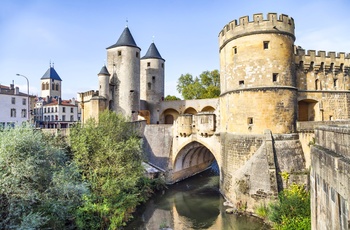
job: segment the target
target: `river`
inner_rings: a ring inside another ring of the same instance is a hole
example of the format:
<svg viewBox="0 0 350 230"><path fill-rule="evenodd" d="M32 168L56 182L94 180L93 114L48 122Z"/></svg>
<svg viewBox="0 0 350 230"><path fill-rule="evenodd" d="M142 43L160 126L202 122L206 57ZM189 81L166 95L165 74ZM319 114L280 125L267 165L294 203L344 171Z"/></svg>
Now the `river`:
<svg viewBox="0 0 350 230"><path fill-rule="evenodd" d="M234 214L226 214L225 211L228 207L223 206L224 200L219 191L219 177L217 171L215 169L209 169L199 174L170 186L165 191L155 194L146 204L139 208L133 219L124 229L129 230L157 230L162 228L166 228L175 230L196 229L227 230L265 230L270 229L259 219L254 217L242 215L238 216Z"/></svg>

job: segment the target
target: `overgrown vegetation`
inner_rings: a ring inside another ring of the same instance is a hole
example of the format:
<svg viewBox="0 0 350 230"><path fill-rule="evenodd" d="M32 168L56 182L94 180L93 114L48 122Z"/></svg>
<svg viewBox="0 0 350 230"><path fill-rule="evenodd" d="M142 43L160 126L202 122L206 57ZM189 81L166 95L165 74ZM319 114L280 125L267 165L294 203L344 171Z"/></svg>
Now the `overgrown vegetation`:
<svg viewBox="0 0 350 230"><path fill-rule="evenodd" d="M266 219L272 223L273 229L282 230L307 230L311 229L311 222L310 199L310 194L304 185L299 185L294 183L279 193L277 201L269 204L270 205L261 205L256 209L256 213L262 218ZM281 174L284 179L289 178L289 174L285 173Z"/></svg>
<svg viewBox="0 0 350 230"><path fill-rule="evenodd" d="M152 180L144 177L144 170L142 166L142 154L140 140L136 135L132 127L123 117L106 110L99 118L99 122L90 119L83 127L79 125L71 129L69 140L62 136L45 135L40 131L28 126L0 130L0 229L119 229L131 216L137 205L145 201L153 193L153 189L162 188L162 180Z"/></svg>
<svg viewBox="0 0 350 230"><path fill-rule="evenodd" d="M110 111L104 111L97 122L93 119L89 120L83 127L77 126L71 129L70 134L70 140L74 161L78 166L81 171L83 179L90 184L91 193L84 196L84 204L78 209L77 216L77 224L80 229L116 229L123 225L130 217L137 205L146 200L152 191L151 185L150 181L143 176L144 172L141 164L142 160L142 154L140 142L131 125L126 122L125 118Z"/></svg>
<svg viewBox="0 0 350 230"><path fill-rule="evenodd" d="M54 144L47 141L47 137L39 131L34 130L28 126L22 126L4 130L0 132L0 229L69 229L74 227L74 217L75 211L82 203L81 197L88 192L86 184L82 182L75 163L70 162L69 158L59 143Z"/></svg>

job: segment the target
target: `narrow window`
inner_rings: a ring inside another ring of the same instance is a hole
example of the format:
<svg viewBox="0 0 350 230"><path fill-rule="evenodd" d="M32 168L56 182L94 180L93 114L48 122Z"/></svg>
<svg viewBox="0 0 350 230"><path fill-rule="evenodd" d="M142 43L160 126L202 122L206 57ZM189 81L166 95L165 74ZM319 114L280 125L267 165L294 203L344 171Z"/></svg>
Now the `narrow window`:
<svg viewBox="0 0 350 230"><path fill-rule="evenodd" d="M318 90L319 86L318 88L319 82L319 80L317 78L315 81L315 90Z"/></svg>
<svg viewBox="0 0 350 230"><path fill-rule="evenodd" d="M16 117L16 109L12 108L10 111L11 118L12 117Z"/></svg>
<svg viewBox="0 0 350 230"><path fill-rule="evenodd" d="M136 56L138 59L139 55L139 52L136 52Z"/></svg>
<svg viewBox="0 0 350 230"><path fill-rule="evenodd" d="M121 56L122 52L120 51L118 51L118 56Z"/></svg>
<svg viewBox="0 0 350 230"><path fill-rule="evenodd" d="M44 108L44 113L46 113L46 108Z"/></svg>
<svg viewBox="0 0 350 230"><path fill-rule="evenodd" d="M247 119L247 123L248 125L252 125L253 123L253 117L248 117Z"/></svg>
<svg viewBox="0 0 350 230"><path fill-rule="evenodd" d="M273 82L277 82L278 80L278 73L273 73L273 80L272 78Z"/></svg>
<svg viewBox="0 0 350 230"><path fill-rule="evenodd" d="M55 112L57 112L57 107L55 107Z"/></svg>
<svg viewBox="0 0 350 230"><path fill-rule="evenodd" d="M22 105L26 105L26 99L24 97L22 100Z"/></svg>
<svg viewBox="0 0 350 230"><path fill-rule="evenodd" d="M72 114L70 117L70 121L74 121L74 116Z"/></svg>
<svg viewBox="0 0 350 230"><path fill-rule="evenodd" d="M239 86L244 86L244 80L240 80L242 81L239 81Z"/></svg>
<svg viewBox="0 0 350 230"><path fill-rule="evenodd" d="M22 109L21 113L21 117L24 118L26 118L27 110L26 109Z"/></svg>
<svg viewBox="0 0 350 230"><path fill-rule="evenodd" d="M67 112L65 111L65 107L62 107L62 108L63 113Z"/></svg>
<svg viewBox="0 0 350 230"><path fill-rule="evenodd" d="M335 89L337 86L337 80L339 79L333 79L333 85Z"/></svg>
<svg viewBox="0 0 350 230"><path fill-rule="evenodd" d="M73 108L69 109L71 110L71 113L73 113Z"/></svg>
<svg viewBox="0 0 350 230"><path fill-rule="evenodd" d="M55 90L54 83L52 83L52 90Z"/></svg>
<svg viewBox="0 0 350 230"><path fill-rule="evenodd" d="M233 47L233 54L237 54L237 47L235 47L237 46Z"/></svg>
<svg viewBox="0 0 350 230"><path fill-rule="evenodd" d="M65 115L62 115L62 121L65 121Z"/></svg>
<svg viewBox="0 0 350 230"><path fill-rule="evenodd" d="M333 116L331 114L329 117L330 122L331 121L333 120Z"/></svg>
<svg viewBox="0 0 350 230"><path fill-rule="evenodd" d="M46 84L42 83L42 90L45 90L45 85Z"/></svg>
<svg viewBox="0 0 350 230"><path fill-rule="evenodd" d="M163 69L164 67L164 63L163 62L161 66L162 66Z"/></svg>
<svg viewBox="0 0 350 230"><path fill-rule="evenodd" d="M155 83L155 76L152 76L152 83Z"/></svg>
<svg viewBox="0 0 350 230"><path fill-rule="evenodd" d="M150 67L150 62L147 62L147 67Z"/></svg>
<svg viewBox="0 0 350 230"><path fill-rule="evenodd" d="M15 97L12 97L11 99L11 103L14 104L15 104Z"/></svg>
<svg viewBox="0 0 350 230"><path fill-rule="evenodd" d="M263 48L265 49L269 49L269 41L264 41L263 44Z"/></svg>
<svg viewBox="0 0 350 230"><path fill-rule="evenodd" d="M59 89L59 85L57 83L56 85L56 91L60 90Z"/></svg>
<svg viewBox="0 0 350 230"><path fill-rule="evenodd" d="M148 82L148 90L151 90L151 84L152 83Z"/></svg>

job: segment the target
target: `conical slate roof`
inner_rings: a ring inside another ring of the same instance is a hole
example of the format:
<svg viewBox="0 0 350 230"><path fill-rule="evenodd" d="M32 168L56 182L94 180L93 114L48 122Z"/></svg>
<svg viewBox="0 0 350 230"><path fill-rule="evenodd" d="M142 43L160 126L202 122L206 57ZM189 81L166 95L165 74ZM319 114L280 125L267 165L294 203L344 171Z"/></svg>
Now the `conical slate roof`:
<svg viewBox="0 0 350 230"><path fill-rule="evenodd" d="M101 68L101 70L98 75L105 75L110 76L110 72L109 74L108 70L105 65Z"/></svg>
<svg viewBox="0 0 350 230"><path fill-rule="evenodd" d="M43 80L44 79L50 79L62 81L61 79L55 70L54 67L50 66L50 67L42 77L41 79Z"/></svg>
<svg viewBox="0 0 350 230"><path fill-rule="evenodd" d="M149 48L145 55L140 59L147 59L151 58L158 59L163 59L161 60L165 61L161 56L157 48L154 43L152 43Z"/></svg>
<svg viewBox="0 0 350 230"><path fill-rule="evenodd" d="M126 27L119 38L117 42L113 45L106 48L108 49L121 46L129 46L139 48L136 44L135 40L134 40L128 27Z"/></svg>

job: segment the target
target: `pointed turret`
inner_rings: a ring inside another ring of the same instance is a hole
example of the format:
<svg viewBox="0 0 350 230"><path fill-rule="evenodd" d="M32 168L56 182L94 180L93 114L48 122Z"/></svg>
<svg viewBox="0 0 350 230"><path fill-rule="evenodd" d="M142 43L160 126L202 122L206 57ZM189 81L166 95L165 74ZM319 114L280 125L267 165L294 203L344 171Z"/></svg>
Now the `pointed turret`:
<svg viewBox="0 0 350 230"><path fill-rule="evenodd" d="M108 71L106 66L104 65L101 69L98 75L99 81L99 96L101 96L107 99L108 101L109 97L109 81L110 75Z"/></svg>
<svg viewBox="0 0 350 230"><path fill-rule="evenodd" d="M55 70L53 66L50 66L50 67L42 77L41 80L46 79L50 79L62 81L61 79Z"/></svg>
<svg viewBox="0 0 350 230"><path fill-rule="evenodd" d="M158 59L162 59L164 62L164 60L161 56L155 44L153 43L152 43L146 53L141 59L147 59L151 58Z"/></svg>
<svg viewBox="0 0 350 230"><path fill-rule="evenodd" d="M164 63L165 61L160 54L154 42L152 42L147 52L141 59L141 71L140 90L141 88L140 95L140 99L147 101L149 107L151 111L155 111L160 102L164 99ZM152 113L150 119L150 124L156 124L159 120L159 114L156 113Z"/></svg>
<svg viewBox="0 0 350 230"><path fill-rule="evenodd" d="M122 46L127 46L140 48L136 45L136 43L128 27L126 27L122 33L118 40L114 45L107 47L107 49L109 49Z"/></svg>
<svg viewBox="0 0 350 230"><path fill-rule="evenodd" d="M46 98L47 96L52 97L62 97L61 94L62 80L56 71L51 63L49 68L42 77L41 80L41 97Z"/></svg>
<svg viewBox="0 0 350 230"><path fill-rule="evenodd" d="M124 115L134 121L138 119L138 113L140 105L140 53L141 49L137 46L135 41L128 27L126 27L123 31L117 42L113 45L107 48L107 68L111 76L110 82L114 84L111 86L109 102L110 109L116 112Z"/></svg>

